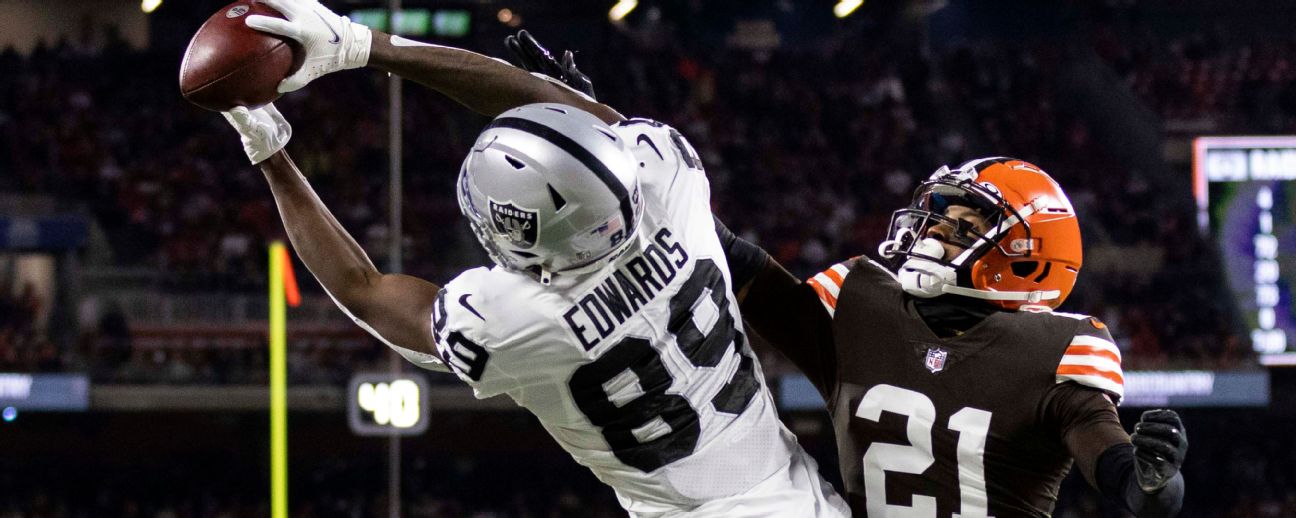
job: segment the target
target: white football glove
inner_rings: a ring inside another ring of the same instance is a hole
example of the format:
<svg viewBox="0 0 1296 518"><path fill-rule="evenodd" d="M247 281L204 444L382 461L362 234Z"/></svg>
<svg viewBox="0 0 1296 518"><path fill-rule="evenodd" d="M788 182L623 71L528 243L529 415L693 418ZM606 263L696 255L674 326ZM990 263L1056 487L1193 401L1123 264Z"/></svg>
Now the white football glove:
<svg viewBox="0 0 1296 518"><path fill-rule="evenodd" d="M338 15L315 0L261 0L266 4L283 14L286 19L257 15L247 17L246 24L253 29L283 36L299 42L306 53L303 64L298 71L280 82L277 89L280 93L298 90L317 78L336 71L363 67L368 64L373 35L369 28Z"/></svg>
<svg viewBox="0 0 1296 518"><path fill-rule="evenodd" d="M251 111L245 107L237 107L222 114L240 135L244 150L253 165L257 164L267 159L284 148L291 138L292 131L290 125L273 104L269 104Z"/></svg>

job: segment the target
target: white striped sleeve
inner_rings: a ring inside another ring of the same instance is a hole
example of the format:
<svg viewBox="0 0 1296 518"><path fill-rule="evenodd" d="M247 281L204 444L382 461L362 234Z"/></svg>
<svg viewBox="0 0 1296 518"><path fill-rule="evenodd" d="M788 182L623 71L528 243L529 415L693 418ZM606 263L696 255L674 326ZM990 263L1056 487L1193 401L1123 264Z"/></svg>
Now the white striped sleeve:
<svg viewBox="0 0 1296 518"><path fill-rule="evenodd" d="M845 262L836 264L806 281L811 286L819 296L820 301L830 316L835 316L835 311L840 291L846 277L849 273L850 269Z"/></svg>
<svg viewBox="0 0 1296 518"><path fill-rule="evenodd" d="M1056 382L1060 383L1070 381L1101 390L1112 396L1117 404L1123 396L1123 386L1124 382L1120 350L1112 340L1102 324L1091 319L1096 332L1104 336L1096 336L1088 334L1075 335L1062 357L1056 372Z"/></svg>

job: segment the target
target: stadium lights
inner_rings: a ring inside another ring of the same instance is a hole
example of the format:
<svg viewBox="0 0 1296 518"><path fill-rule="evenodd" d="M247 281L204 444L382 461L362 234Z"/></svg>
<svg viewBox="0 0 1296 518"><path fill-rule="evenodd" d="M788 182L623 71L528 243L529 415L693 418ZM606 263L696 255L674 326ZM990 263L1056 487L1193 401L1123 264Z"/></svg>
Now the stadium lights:
<svg viewBox="0 0 1296 518"><path fill-rule="evenodd" d="M519 27L522 23L522 17L510 9L508 8L502 8L497 13L497 18L499 22L510 27Z"/></svg>
<svg viewBox="0 0 1296 518"><path fill-rule="evenodd" d="M155 11L161 5L163 0L141 0L141 9L144 13L149 14Z"/></svg>
<svg viewBox="0 0 1296 518"><path fill-rule="evenodd" d="M838 18L844 18L850 15L864 3L864 0L840 0L833 8L834 15Z"/></svg>
<svg viewBox="0 0 1296 518"><path fill-rule="evenodd" d="M637 7L637 0L619 0L610 10L608 14L610 20L614 22L620 22L632 11Z"/></svg>

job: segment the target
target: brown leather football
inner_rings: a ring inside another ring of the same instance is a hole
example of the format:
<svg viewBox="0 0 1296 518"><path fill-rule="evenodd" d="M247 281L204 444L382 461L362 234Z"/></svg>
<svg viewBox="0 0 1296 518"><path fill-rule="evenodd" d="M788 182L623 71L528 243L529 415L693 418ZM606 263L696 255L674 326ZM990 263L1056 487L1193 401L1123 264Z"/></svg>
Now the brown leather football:
<svg viewBox="0 0 1296 518"><path fill-rule="evenodd" d="M280 95L276 89L279 82L300 67L304 54L296 42L282 37L257 31L245 25L246 17L254 14L284 18L281 14L264 4L253 0L242 0L228 5L216 12L200 27L188 46L181 66L179 83L182 95L191 102L209 110L226 111L237 106L258 107L274 101Z"/></svg>

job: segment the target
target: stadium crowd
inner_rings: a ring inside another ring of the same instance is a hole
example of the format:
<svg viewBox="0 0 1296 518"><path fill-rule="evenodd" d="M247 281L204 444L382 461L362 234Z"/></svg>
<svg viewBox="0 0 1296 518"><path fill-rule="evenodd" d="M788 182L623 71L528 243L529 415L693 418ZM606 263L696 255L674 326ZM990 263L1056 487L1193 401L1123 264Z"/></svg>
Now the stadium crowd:
<svg viewBox="0 0 1296 518"><path fill-rule="evenodd" d="M1292 58L1296 42L1289 38L1261 38L1238 41L1239 36L1219 28L1170 37L1160 36L1132 13L1118 10L1094 27L1094 48L1129 88L1166 121L1168 127L1201 132L1243 132L1255 134L1285 133L1296 127L1296 64Z"/></svg>
<svg viewBox="0 0 1296 518"><path fill-rule="evenodd" d="M1139 269L1092 262L1065 310L1099 315L1124 347L1126 368L1241 366L1251 359L1241 325L1220 303L1223 287L1210 243L1197 235L1192 213L1161 212L1155 181L1111 156L1069 109L1055 82L1063 51L1045 45L980 42L930 54L908 44L829 41L819 48L755 53L684 48L642 49L625 38L614 38L602 49L586 49L577 59L605 100L626 114L660 119L677 127L699 150L713 183L714 208L733 230L765 247L798 275L808 276L838 260L873 251L885 233L891 211L907 204L914 186L939 165L990 154L1010 154L1040 164L1063 184L1084 221L1087 250L1113 249L1155 259ZM48 193L83 201L108 239L113 263L163 270L166 291L256 292L264 285L264 243L283 232L259 171L247 165L223 119L184 103L174 86L176 56L111 44L93 53L66 43L38 47L31 55L0 54L0 190ZM1296 91L1291 42L1233 42L1201 35L1166 39L1114 23L1096 26L1091 44L1120 80L1168 124L1219 131L1289 132L1296 127ZM382 76L358 71L329 77L277 103L295 124L293 152L337 217L382 265L386 246L386 146ZM238 348L139 348L128 317L113 310L83 325L78 343L55 345L29 323L39 301L19 290L0 289L0 371L88 370L98 382L262 383L266 374L260 341ZM460 220L451 184L460 160L485 120L415 88L406 88L406 272L440 281L485 259ZM39 487L47 490L0 492L0 516L263 516L268 505L234 480L217 484L176 473L168 492L107 484L97 494L65 495L53 471L23 480L0 480L0 487ZM1190 463L1218 466L1226 476L1188 481L1193 490L1228 481L1196 508L1199 516L1296 516L1296 495L1286 490L1296 478L1296 459L1279 434L1254 437L1242 450L1196 446L1228 442L1224 420L1191 419L1195 441ZM463 495L444 490L419 490L406 504L411 516L539 517L620 515L605 489L578 488L504 489L493 495ZM318 468L302 478L319 486L294 503L294 516L380 516L382 490L345 485L380 469L360 462ZM351 340L295 342L290 363L293 383L341 383L351 372L383 362L381 346L359 347ZM469 483L471 460L449 459L462 472L451 477L432 465L413 468L411 487L498 487L508 482ZM1096 516L1101 505L1089 493L1065 492L1058 516ZM332 111L337 104L360 107L339 118ZM482 44L483 50L499 55L503 47Z"/></svg>
<svg viewBox="0 0 1296 518"><path fill-rule="evenodd" d="M1065 309L1099 316L1110 323L1131 367L1238 365L1249 353L1232 315L1213 302L1221 289L1209 243L1192 232L1193 214L1161 211L1153 181L1109 156L1091 136L1091 129L1067 109L1054 80L1063 53L1047 45L983 41L930 55L911 46L882 41L860 46L831 41L818 48L761 53L637 48L626 38L613 38L608 47L580 58L605 100L625 113L663 120L679 128L697 147L712 180L714 207L731 228L768 249L795 273L806 276L838 260L872 251L884 235L891 211L907 204L911 189L937 166L983 155L1009 154L1040 164L1063 183L1082 218L1088 249L1138 250L1156 260L1144 268L1090 267ZM65 43L39 47L29 56L0 52L0 115L0 170L0 188L78 198L91 207L118 264L157 267L171 290L248 291L264 283L264 243L282 232L260 173L246 164L222 118L186 104L175 92L172 60L112 44L92 55ZM277 103L297 125L293 148L321 195L380 265L386 249L385 128L381 76L360 72L329 78ZM406 272L441 280L484 259L460 223L451 185L461 155L484 121L436 96L416 91L406 94ZM1245 78L1260 77L1278 86L1281 78L1249 67L1289 71L1279 46L1203 52L1197 45L1171 41L1168 50L1150 45L1109 46L1100 29L1093 40L1137 92L1165 117L1197 116L1232 121L1221 114L1288 113L1265 105L1249 112L1236 107ZM195 362L179 372L219 369L199 354L176 354L165 361ZM343 119L330 114L338 103L361 107ZM1214 98L1201 89L1233 77ZM963 126L949 122L950 110L972 122ZM1207 280L1188 289L1179 280L1189 276ZM123 67L137 71L128 78L105 72ZM1153 59L1163 51L1176 60Z"/></svg>
<svg viewBox="0 0 1296 518"><path fill-rule="evenodd" d="M23 284L15 290L5 282L0 282L0 370L6 370L24 372L57 372L63 370L65 354L52 342L48 339L45 333L34 325L40 312L43 302L30 284Z"/></svg>

